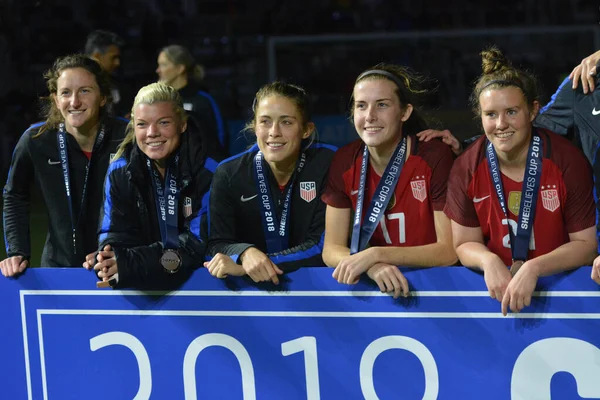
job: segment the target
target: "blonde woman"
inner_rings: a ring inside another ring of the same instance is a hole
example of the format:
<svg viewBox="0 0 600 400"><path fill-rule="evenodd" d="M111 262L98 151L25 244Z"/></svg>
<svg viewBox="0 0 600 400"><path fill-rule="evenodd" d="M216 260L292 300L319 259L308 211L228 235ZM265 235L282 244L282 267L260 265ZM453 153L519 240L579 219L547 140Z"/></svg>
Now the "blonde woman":
<svg viewBox="0 0 600 400"><path fill-rule="evenodd" d="M216 162L204 154L199 137L187 131L187 116L183 108L179 94L173 87L160 83L155 83L141 88L135 98L131 113L132 119L128 126L126 136L108 170L104 191L104 203L100 226L99 243L100 252L94 267L102 281L118 287L161 288L182 283L196 267L202 265L205 250L206 230L205 221L207 196Z"/></svg>

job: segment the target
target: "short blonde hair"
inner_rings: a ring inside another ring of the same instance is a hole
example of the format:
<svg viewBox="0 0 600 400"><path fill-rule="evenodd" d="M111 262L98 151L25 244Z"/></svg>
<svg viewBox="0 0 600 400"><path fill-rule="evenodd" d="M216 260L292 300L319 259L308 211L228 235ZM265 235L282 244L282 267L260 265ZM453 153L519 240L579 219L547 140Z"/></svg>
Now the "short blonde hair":
<svg viewBox="0 0 600 400"><path fill-rule="evenodd" d="M135 115L135 110L138 105L143 104L152 104L164 102L171 103L174 111L182 125L187 122L188 116L182 105L182 100L177 90L170 86L160 82L156 82L143 87L139 90L135 98L131 111L131 119L127 125L125 137L119 146L113 160L117 160L124 154L126 147L130 144L135 142L135 131L134 127Z"/></svg>

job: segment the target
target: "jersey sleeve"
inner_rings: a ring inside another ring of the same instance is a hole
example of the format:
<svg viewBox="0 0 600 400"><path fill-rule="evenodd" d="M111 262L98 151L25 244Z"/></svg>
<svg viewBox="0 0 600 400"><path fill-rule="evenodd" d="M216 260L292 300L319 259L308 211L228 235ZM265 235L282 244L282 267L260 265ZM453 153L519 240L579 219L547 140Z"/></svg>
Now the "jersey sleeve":
<svg viewBox="0 0 600 400"><path fill-rule="evenodd" d="M26 132L20 139L15 148L12 159L6 183L3 192L3 220L6 255L9 257L20 255L28 259L30 256L30 231L29 222L30 200L30 188L34 179L34 169L32 160L29 149L29 144L32 139L30 132Z"/></svg>
<svg viewBox="0 0 600 400"><path fill-rule="evenodd" d="M352 208L352 202L345 188L344 174L350 169L353 163L353 158L350 158L349 149L345 147L336 152L331 163L328 175L326 187L321 197L322 201L327 205L337 208Z"/></svg>
<svg viewBox="0 0 600 400"><path fill-rule="evenodd" d="M574 124L574 113L573 106L575 98L575 92L572 88L571 80L567 77L562 83L552 97L549 103L542 108L534 122L535 127L544 128L561 135L566 135Z"/></svg>
<svg viewBox="0 0 600 400"><path fill-rule="evenodd" d="M454 157L450 148L438 139L437 139L429 143L431 148L427 153L427 163L429 164L432 171L430 189L433 207L434 211L443 211L446 204L447 187L451 169L454 161Z"/></svg>
<svg viewBox="0 0 600 400"><path fill-rule="evenodd" d="M444 208L444 213L452 220L461 225L469 227L478 227L480 226L476 211L471 198L468 193L468 188L471 182L473 173L467 167L469 159L473 154L470 152L464 152L455 162L450 172L449 177L446 198L446 204Z"/></svg>
<svg viewBox="0 0 600 400"><path fill-rule="evenodd" d="M586 159L580 154L573 154L563 168L563 180L566 186L567 194L565 205L565 215L566 227L569 233L577 232L588 228L594 226L596 221L595 212L595 204L593 196L594 185L590 166Z"/></svg>

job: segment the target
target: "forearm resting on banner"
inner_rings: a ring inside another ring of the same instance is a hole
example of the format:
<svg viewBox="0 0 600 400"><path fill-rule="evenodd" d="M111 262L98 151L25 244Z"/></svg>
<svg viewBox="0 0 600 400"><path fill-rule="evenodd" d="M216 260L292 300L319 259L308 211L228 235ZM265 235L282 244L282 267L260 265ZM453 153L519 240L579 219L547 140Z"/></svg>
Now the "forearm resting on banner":
<svg viewBox="0 0 600 400"><path fill-rule="evenodd" d="M596 235L596 227L592 227L573 233L569 233L569 242L562 245L550 252L530 260L525 263L522 268L532 268L538 277L544 276L548 276L585 265L591 265L597 253Z"/></svg>
<svg viewBox="0 0 600 400"><path fill-rule="evenodd" d="M342 260L350 255L350 250L348 246L348 242L350 237L351 209L344 209L327 206L326 216L325 233L324 245L322 257L327 266L335 268Z"/></svg>
<svg viewBox="0 0 600 400"><path fill-rule="evenodd" d="M435 243L420 246L410 247L397 247L393 246L385 247L372 247L366 250L372 253L376 261L383 263L402 266L422 267L441 266L453 265L457 260L457 256L452 241L452 235L450 221L446 215L441 211L434 211L434 221L437 239Z"/></svg>

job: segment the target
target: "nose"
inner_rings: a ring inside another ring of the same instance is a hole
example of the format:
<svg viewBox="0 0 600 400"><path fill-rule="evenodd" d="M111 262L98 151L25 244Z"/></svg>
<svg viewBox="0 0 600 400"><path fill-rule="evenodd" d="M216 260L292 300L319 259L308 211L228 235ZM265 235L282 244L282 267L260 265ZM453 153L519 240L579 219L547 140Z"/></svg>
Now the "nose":
<svg viewBox="0 0 600 400"><path fill-rule="evenodd" d="M271 128L269 131L269 135L270 137L274 137L281 136L281 131L278 123L273 123Z"/></svg>
<svg viewBox="0 0 600 400"><path fill-rule="evenodd" d="M496 128L499 130L503 130L507 128L508 128L507 116L500 114L497 119L496 124Z"/></svg>
<svg viewBox="0 0 600 400"><path fill-rule="evenodd" d="M149 124L147 130L147 136L150 137L156 137L160 136L159 130L155 124Z"/></svg>
<svg viewBox="0 0 600 400"><path fill-rule="evenodd" d="M376 114L375 109L374 107L369 107L367 110L366 118L367 122L371 122L376 120L377 118Z"/></svg>
<svg viewBox="0 0 600 400"><path fill-rule="evenodd" d="M70 102L71 107L76 108L80 107L81 105L81 100L80 102L79 96L77 92L74 92L71 97Z"/></svg>

